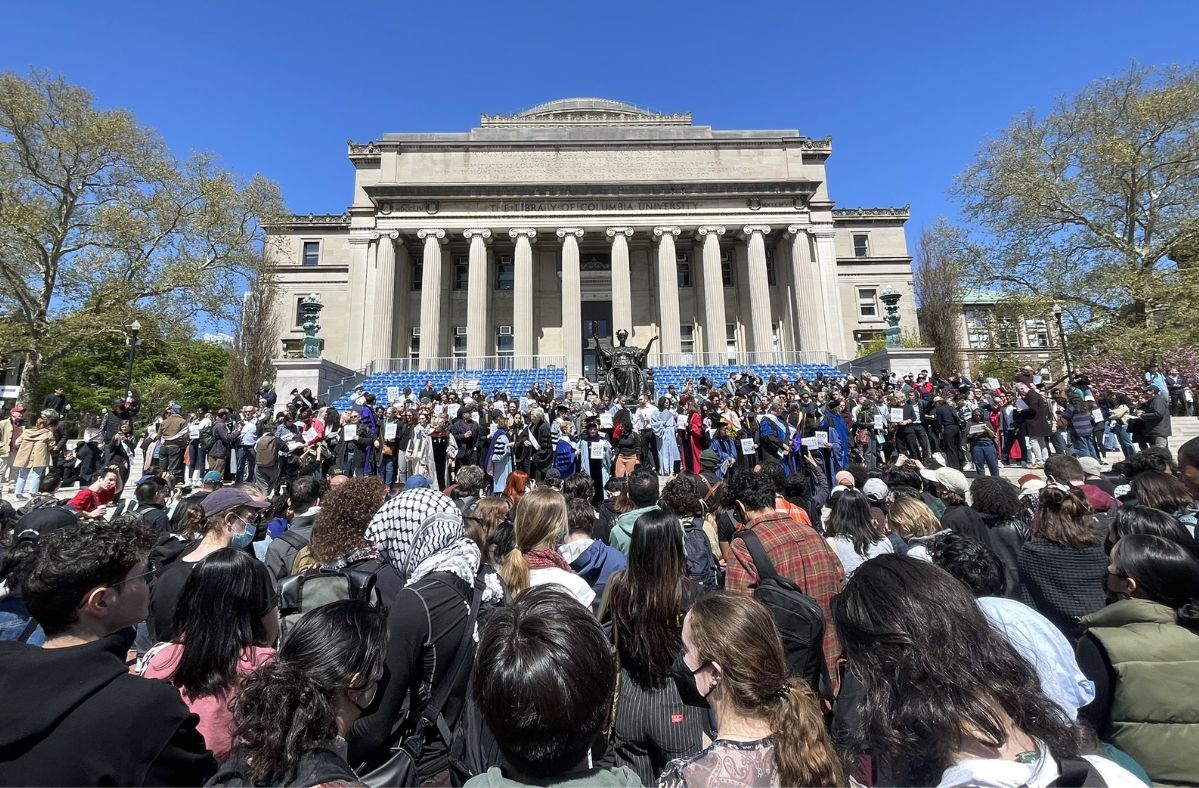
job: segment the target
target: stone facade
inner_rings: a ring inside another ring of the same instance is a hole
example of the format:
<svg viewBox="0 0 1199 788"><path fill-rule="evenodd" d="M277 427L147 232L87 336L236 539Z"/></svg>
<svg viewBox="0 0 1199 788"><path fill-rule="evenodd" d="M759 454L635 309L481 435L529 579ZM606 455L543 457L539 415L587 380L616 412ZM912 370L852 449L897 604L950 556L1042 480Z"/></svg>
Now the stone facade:
<svg viewBox="0 0 1199 788"><path fill-rule="evenodd" d="M832 140L807 138L792 130L723 131L693 124L690 115L665 115L602 99L566 99L507 116L482 115L481 126L463 134L388 134L378 141L347 145L355 176L353 203L344 215L299 215L269 228L269 249L281 288L281 337L299 336L298 299L317 291L326 305L321 320L327 358L351 368L398 368L411 358L424 368L442 368L452 356L466 369L560 359L570 377L590 369L594 358L584 349L594 323L605 337L624 327L639 346L658 336L651 364L845 360L885 326L879 294L888 288L903 293L904 325L916 325L911 270L904 231L907 208L834 209L825 174Z"/></svg>

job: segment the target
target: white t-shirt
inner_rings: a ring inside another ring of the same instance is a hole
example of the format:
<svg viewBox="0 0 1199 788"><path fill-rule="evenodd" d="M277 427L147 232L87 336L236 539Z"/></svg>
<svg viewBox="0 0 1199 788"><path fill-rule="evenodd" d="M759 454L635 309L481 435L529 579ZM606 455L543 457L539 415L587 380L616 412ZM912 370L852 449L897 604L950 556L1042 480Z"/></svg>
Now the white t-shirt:
<svg viewBox="0 0 1199 788"><path fill-rule="evenodd" d="M530 586L537 586L551 584L560 585L573 595L579 602L590 609L595 597L595 593L587 583L579 576L556 567L530 569Z"/></svg>
<svg viewBox="0 0 1199 788"><path fill-rule="evenodd" d="M837 554L843 566L847 578L851 576L862 563L881 554L894 552L894 548L890 540L884 537L869 547L865 558L856 551L852 540L846 537L837 536L828 539L829 544Z"/></svg>

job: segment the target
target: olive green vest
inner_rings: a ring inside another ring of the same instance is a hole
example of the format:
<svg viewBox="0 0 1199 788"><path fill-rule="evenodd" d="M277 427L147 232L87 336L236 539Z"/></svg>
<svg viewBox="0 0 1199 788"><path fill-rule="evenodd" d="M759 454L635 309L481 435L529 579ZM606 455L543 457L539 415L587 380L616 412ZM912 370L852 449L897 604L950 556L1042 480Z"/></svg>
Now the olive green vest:
<svg viewBox="0 0 1199 788"><path fill-rule="evenodd" d="M1154 783L1199 783L1199 635L1176 624L1174 610L1140 598L1119 601L1083 619L1082 623L1103 648L1118 677L1108 723L1101 733L1102 738L1131 755L1146 771Z"/></svg>

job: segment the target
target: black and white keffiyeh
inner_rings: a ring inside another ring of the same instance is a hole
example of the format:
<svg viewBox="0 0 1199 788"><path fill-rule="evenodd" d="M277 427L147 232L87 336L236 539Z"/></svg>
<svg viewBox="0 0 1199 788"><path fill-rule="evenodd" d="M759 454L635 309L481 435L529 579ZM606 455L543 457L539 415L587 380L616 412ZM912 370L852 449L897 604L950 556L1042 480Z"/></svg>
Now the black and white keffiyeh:
<svg viewBox="0 0 1199 788"><path fill-rule="evenodd" d="M374 516L367 528L365 536L381 550L385 558L411 582L414 571L433 555L465 538L461 515L455 503L442 493L428 488L418 488L405 491L387 501ZM464 582L472 583L479 562L478 551L476 547L474 565L463 577Z"/></svg>

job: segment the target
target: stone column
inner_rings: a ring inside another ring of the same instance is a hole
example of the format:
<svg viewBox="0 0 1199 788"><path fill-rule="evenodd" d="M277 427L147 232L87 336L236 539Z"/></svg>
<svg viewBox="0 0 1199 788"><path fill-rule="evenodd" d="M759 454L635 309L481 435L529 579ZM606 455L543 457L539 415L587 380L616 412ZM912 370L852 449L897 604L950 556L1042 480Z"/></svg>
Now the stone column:
<svg viewBox="0 0 1199 788"><path fill-rule="evenodd" d="M623 328L632 335L633 329L631 281L628 240L634 233L632 227L608 227L605 234L612 240L611 249L611 274L613 315L610 333L614 335L617 328Z"/></svg>
<svg viewBox="0 0 1199 788"><path fill-rule="evenodd" d="M748 285L751 307L751 351L757 354L753 359L753 363L763 363L773 348L771 307L766 260L764 236L770 232L770 227L765 225L747 225L742 228L747 241L748 263Z"/></svg>
<svg viewBox="0 0 1199 788"><path fill-rule="evenodd" d="M442 356L441 328L442 246L446 244L446 233L444 229L422 229L417 232L418 238L424 241L420 325L420 367L427 370L436 368L433 360Z"/></svg>
<svg viewBox="0 0 1199 788"><path fill-rule="evenodd" d="M793 236L790 252L790 260L795 320L799 333L798 347L805 351L829 352L827 326L825 319L826 307L823 284L818 262L812 259L809 236L801 225L789 225L786 231Z"/></svg>
<svg viewBox="0 0 1199 788"><path fill-rule="evenodd" d="M674 240L682 232L678 226L661 226L652 228L653 237L658 241L658 293L660 308L660 352L668 355L667 364L678 364L678 356L681 352L680 315L678 289L677 260Z"/></svg>
<svg viewBox="0 0 1199 788"><path fill-rule="evenodd" d="M468 269L467 350L467 365L472 368L482 366L482 356L489 355L490 324L488 310L490 300L488 286L488 258L486 244L490 241L492 234L491 229L468 229L463 232L463 236L470 241Z"/></svg>
<svg viewBox="0 0 1199 788"><path fill-rule="evenodd" d="M835 231L831 225L813 227L810 231L815 237L816 258L822 286L827 337L826 350L841 360L847 360L843 311L837 276L837 265L835 245Z"/></svg>
<svg viewBox="0 0 1199 788"><path fill-rule="evenodd" d="M724 289L721 266L719 237L725 233L725 226L711 225L698 227L698 233L703 239L703 259L702 272L704 299L705 351L709 354L717 354L723 358L727 345L727 338L725 313ZM715 356L709 356L707 363L720 363Z"/></svg>
<svg viewBox="0 0 1199 788"><path fill-rule="evenodd" d="M562 352L565 358L566 380L575 380L582 375L582 329L581 306L581 279L578 240L585 234L582 228L558 228L556 234L562 242L561 266L562 322L561 334Z"/></svg>
<svg viewBox="0 0 1199 788"><path fill-rule="evenodd" d="M372 327L369 357L364 360L368 362L378 359L390 359L392 355L394 324L393 317L396 285L395 244L399 236L399 231L381 232L377 243L376 260L368 300L373 297L373 305L368 318Z"/></svg>
<svg viewBox="0 0 1199 788"><path fill-rule="evenodd" d="M532 256L532 245L537 234L536 228L515 228L509 230L509 236L515 240L514 267L513 311L514 354L517 367L530 367L536 351L533 315L534 290Z"/></svg>
<svg viewBox="0 0 1199 788"><path fill-rule="evenodd" d="M366 336L365 313L368 273L372 267L373 242L379 235L373 232L350 238L351 256L348 274L347 295L346 345L344 355L338 360L351 369L360 370L364 365L364 346L370 341L370 337Z"/></svg>

